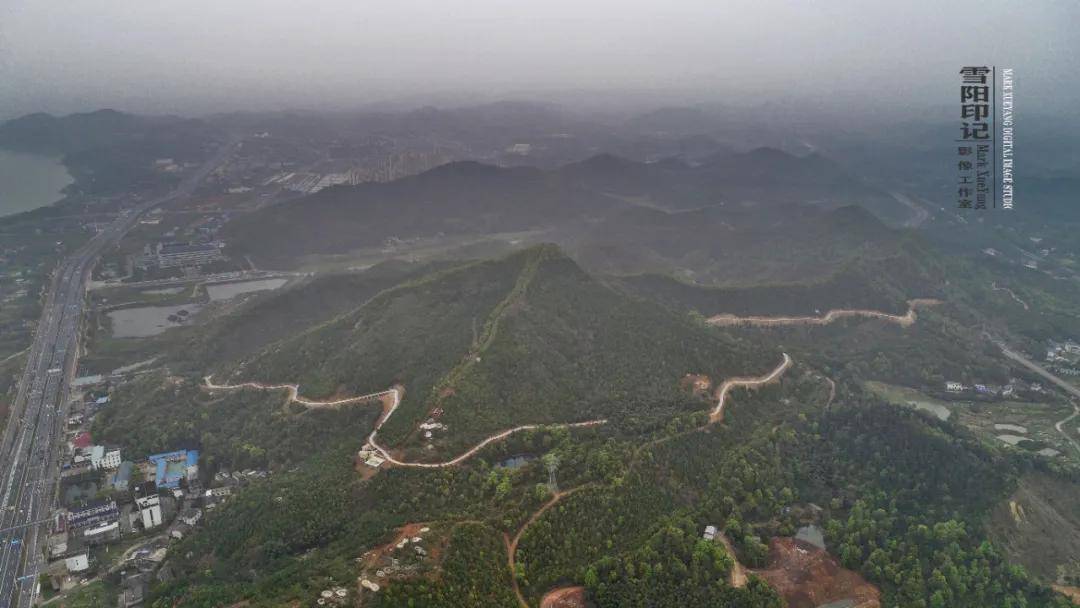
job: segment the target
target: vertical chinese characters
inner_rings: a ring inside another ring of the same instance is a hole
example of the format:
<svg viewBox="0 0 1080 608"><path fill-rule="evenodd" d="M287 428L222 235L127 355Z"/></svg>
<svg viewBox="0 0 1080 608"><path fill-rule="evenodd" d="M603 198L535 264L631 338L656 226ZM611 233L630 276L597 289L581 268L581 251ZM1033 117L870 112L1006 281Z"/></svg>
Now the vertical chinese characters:
<svg viewBox="0 0 1080 608"><path fill-rule="evenodd" d="M960 93L961 109L961 135L957 149L958 161L957 203L959 208L986 209L988 201L993 201L993 192L992 141L990 118L991 112L991 68L984 66L968 66L960 69L961 81Z"/></svg>

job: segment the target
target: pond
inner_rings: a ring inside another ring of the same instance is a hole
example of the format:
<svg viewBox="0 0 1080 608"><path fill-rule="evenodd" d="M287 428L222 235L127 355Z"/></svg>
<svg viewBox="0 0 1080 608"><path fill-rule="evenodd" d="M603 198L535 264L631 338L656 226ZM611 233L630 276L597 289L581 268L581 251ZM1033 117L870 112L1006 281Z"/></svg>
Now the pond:
<svg viewBox="0 0 1080 608"><path fill-rule="evenodd" d="M201 304L186 304L170 306L153 306L115 310L108 313L112 326L112 336L116 338L141 338L159 334L170 328L189 323L191 318L200 310Z"/></svg>
<svg viewBox="0 0 1080 608"><path fill-rule="evenodd" d="M224 300L229 299L238 295L251 292L277 289L284 285L288 280L284 278L273 278L267 279L227 283L211 284L206 286L208 296L211 301Z"/></svg>

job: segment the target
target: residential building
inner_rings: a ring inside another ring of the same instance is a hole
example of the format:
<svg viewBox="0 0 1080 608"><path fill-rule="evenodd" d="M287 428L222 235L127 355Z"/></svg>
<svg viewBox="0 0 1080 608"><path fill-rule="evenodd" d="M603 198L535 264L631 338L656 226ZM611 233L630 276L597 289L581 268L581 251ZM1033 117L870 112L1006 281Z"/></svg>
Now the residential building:
<svg viewBox="0 0 1080 608"><path fill-rule="evenodd" d="M86 452L86 456L90 463L92 468L96 470L102 468L105 454L104 446L94 445L89 448Z"/></svg>
<svg viewBox="0 0 1080 608"><path fill-rule="evenodd" d="M128 490L132 473L134 469L133 463L129 461L124 461L119 465L114 473L110 477L109 482L114 490L124 492Z"/></svg>
<svg viewBox="0 0 1080 608"><path fill-rule="evenodd" d="M122 461L121 457L121 453L119 449L115 450L106 451L101 462L101 467L108 470L115 470L120 466Z"/></svg>
<svg viewBox="0 0 1080 608"><path fill-rule="evenodd" d="M949 392L961 392L966 388L962 383L953 381L947 381L946 384L946 390Z"/></svg>
<svg viewBox="0 0 1080 608"><path fill-rule="evenodd" d="M103 523L94 527L83 529L82 534L83 540L88 544L99 544L114 541L120 537L119 520L118 518L110 522Z"/></svg>
<svg viewBox="0 0 1080 608"><path fill-rule="evenodd" d="M190 526L195 526L202 517L202 510L195 508L190 508L184 510L179 516L180 520L184 523Z"/></svg>
<svg viewBox="0 0 1080 608"><path fill-rule="evenodd" d="M92 438L89 432L84 432L76 433L69 441L69 448L74 451L75 450L89 448L92 444Z"/></svg>
<svg viewBox="0 0 1080 608"><path fill-rule="evenodd" d="M67 521L69 529L77 529L90 527L113 521L118 521L119 515L119 511L115 501L108 501L92 504L84 507L71 510L68 514Z"/></svg>
<svg viewBox="0 0 1080 608"><path fill-rule="evenodd" d="M72 573L76 573L85 571L89 569L89 557L88 553L82 553L77 555L72 556L65 559L65 565L68 571Z"/></svg>
<svg viewBox="0 0 1080 608"><path fill-rule="evenodd" d="M172 243L158 243L152 250L148 244L142 263L146 267L171 268L190 266L198 266L224 260L219 243L197 243L176 242Z"/></svg>
<svg viewBox="0 0 1080 608"><path fill-rule="evenodd" d="M167 488L171 489L179 487L181 481L193 482L198 478L198 450L180 450L172 452L152 455L148 457L148 461L154 466L154 475L156 486L160 488Z"/></svg>
<svg viewBox="0 0 1080 608"><path fill-rule="evenodd" d="M162 517L160 503L160 497L156 494L135 499L135 501L141 516L141 521L144 529L149 530L162 524Z"/></svg>

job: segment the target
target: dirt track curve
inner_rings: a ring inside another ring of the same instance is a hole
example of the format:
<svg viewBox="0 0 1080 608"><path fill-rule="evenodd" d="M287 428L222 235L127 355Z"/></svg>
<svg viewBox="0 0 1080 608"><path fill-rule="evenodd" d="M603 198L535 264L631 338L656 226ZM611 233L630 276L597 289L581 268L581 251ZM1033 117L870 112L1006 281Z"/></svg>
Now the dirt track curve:
<svg viewBox="0 0 1080 608"><path fill-rule="evenodd" d="M784 352L782 361L775 369L763 376L757 377L746 377L732 378L723 382L717 391L717 404L710 413L710 423L722 421L724 408L729 391L734 388L744 388L753 389L776 381L792 364L792 358Z"/></svg>
<svg viewBox="0 0 1080 608"><path fill-rule="evenodd" d="M386 461L398 466L420 468L439 468L457 465L473 456L487 445L501 440L515 433L527 430L543 428L582 428L602 425L607 423L607 419L601 419L572 423L534 424L523 425L499 432L486 438L472 448L452 459L444 462L434 463L403 461L392 456L389 451L377 442L377 432L400 405L403 390L396 386L387 390L348 398L324 401L307 399L299 396L299 388L297 384L268 384L252 382L224 385L213 383L212 376L205 376L203 388L209 391L250 389L259 390L283 390L287 391L289 401L313 408L329 408L356 403L375 401L387 396L392 396L392 402L388 410L380 418L368 438L368 443Z"/></svg>
<svg viewBox="0 0 1080 608"><path fill-rule="evenodd" d="M762 316L738 316L730 314L723 314L715 315L707 319L708 324L716 326L734 326L743 325L763 327L793 325L826 325L842 318L853 317L863 317L884 320L905 327L912 325L917 318L916 308L938 305L941 301L934 299L923 298L908 300L908 310L903 316L874 310L862 309L832 309L822 316L794 316L790 317L778 316L774 317Z"/></svg>

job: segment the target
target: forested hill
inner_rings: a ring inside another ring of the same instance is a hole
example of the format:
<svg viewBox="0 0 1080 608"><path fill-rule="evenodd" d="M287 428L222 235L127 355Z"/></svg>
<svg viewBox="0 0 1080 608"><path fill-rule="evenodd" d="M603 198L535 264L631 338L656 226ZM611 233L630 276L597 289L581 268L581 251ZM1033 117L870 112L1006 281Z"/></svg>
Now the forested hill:
<svg viewBox="0 0 1080 608"><path fill-rule="evenodd" d="M627 423L667 419L679 408L701 408L701 404L688 404L678 382L688 373L706 373L718 378L760 373L776 365L781 355L735 342L692 322L688 316L623 294L595 280L553 246L538 246L495 261L479 262L431 274L384 291L360 307L297 336L277 343L220 378L299 383L305 396L355 395L384 389L394 383L403 383L407 394L402 405L381 431L388 442L402 441L434 407L444 408L443 421L453 429L440 447L452 450L500 430L526 423L567 422L614 416Z"/></svg>
<svg viewBox="0 0 1080 608"><path fill-rule="evenodd" d="M604 155L549 171L532 168L499 168L472 162L457 162L392 182L335 187L234 220L227 228L226 237L237 251L251 254L272 264L289 265L298 255L342 252L381 245L390 237L402 239L540 229L572 229L638 206L671 211L723 206L732 210L747 209L769 216L789 207L811 204L827 209L858 204L886 219L903 219L907 213L904 207L821 156L796 157L775 149L761 149L743 154L721 155L694 166L676 161L645 163Z"/></svg>
<svg viewBox="0 0 1080 608"><path fill-rule="evenodd" d="M446 261L415 263L391 259L360 272L327 273L280 290L267 291L222 316L213 319L206 325L192 327L192 333L173 356L180 363L200 369L230 362L253 355L274 343L353 310L382 291L405 281L457 265L462 262Z"/></svg>
<svg viewBox="0 0 1080 608"><path fill-rule="evenodd" d="M91 194L108 194L124 191L142 185L158 185L172 181L176 176L163 175L152 167L155 159L169 158L180 164L202 162L210 147L225 140L222 132L201 120L167 116L141 116L107 109L58 117L43 113L31 114L0 124L0 148L64 158L64 163L75 179L79 189Z"/></svg>
<svg viewBox="0 0 1080 608"><path fill-rule="evenodd" d="M678 310L692 310L707 317L719 314L758 316L790 315L819 316L833 309L866 309L898 314L906 313L909 300L917 298L939 298L944 295L946 280L940 257L925 245L911 237L893 247L886 245L876 251L868 250L862 255L855 255L830 268L831 272L823 276L813 275L804 280L767 282L759 284L724 286L710 286L688 283L670 275L652 273L627 276L617 279L618 284L631 293L655 300Z"/></svg>
<svg viewBox="0 0 1080 608"><path fill-rule="evenodd" d="M297 201L270 207L234 221L227 226L225 238L238 250L252 252L264 259L287 264L291 258L308 253L331 253L381 245L389 238L405 239L443 234L482 234L549 227L563 222L601 215L623 204L609 197L564 183L541 170L529 168L502 169L473 162L457 162L389 183L374 183L330 188Z"/></svg>

